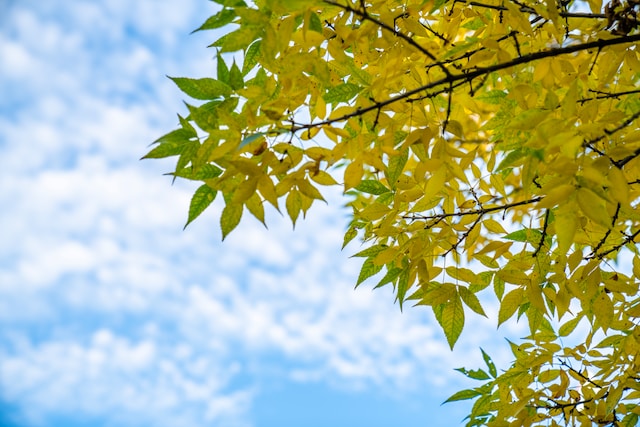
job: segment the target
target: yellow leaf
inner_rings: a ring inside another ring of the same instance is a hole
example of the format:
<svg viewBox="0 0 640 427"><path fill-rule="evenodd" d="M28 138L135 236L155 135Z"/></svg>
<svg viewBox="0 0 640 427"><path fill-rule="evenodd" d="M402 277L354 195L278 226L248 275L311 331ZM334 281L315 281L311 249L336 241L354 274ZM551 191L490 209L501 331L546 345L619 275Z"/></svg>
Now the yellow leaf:
<svg viewBox="0 0 640 427"><path fill-rule="evenodd" d="M541 201L536 204L536 209L552 208L559 204L566 202L569 197L574 193L576 189L573 184L564 184L555 187L551 189Z"/></svg>
<svg viewBox="0 0 640 427"><path fill-rule="evenodd" d="M258 184L258 179L254 178L249 178L244 181L238 186L233 195L232 202L235 203L243 203L247 200L253 195L254 195Z"/></svg>
<svg viewBox="0 0 640 427"><path fill-rule="evenodd" d="M606 293L602 292L596 299L593 303L593 311L599 324L605 332L610 326L613 320L614 314L614 307L612 302Z"/></svg>
<svg viewBox="0 0 640 427"><path fill-rule="evenodd" d="M615 200L624 206L628 206L630 201L629 190L629 186L623 172L619 168L613 167L609 172L608 176L610 184L609 191Z"/></svg>
<svg viewBox="0 0 640 427"><path fill-rule="evenodd" d="M363 173L363 164L361 159L356 159L347 165L344 174L344 184L345 190L359 186L357 185L362 181Z"/></svg>
<svg viewBox="0 0 640 427"><path fill-rule="evenodd" d="M327 125L323 127L323 129L329 138L336 142L338 141L338 137L343 138L349 138L349 133L345 130L344 129L328 125Z"/></svg>
<svg viewBox="0 0 640 427"><path fill-rule="evenodd" d="M260 193L264 199L271 203L278 210L278 197L276 193L276 188L271 178L267 175L261 175L259 179L258 178L257 188Z"/></svg>
<svg viewBox="0 0 640 427"><path fill-rule="evenodd" d="M392 210L389 207L380 203L373 203L369 205L363 210L358 213L358 216L366 220L373 221L378 219L382 217Z"/></svg>
<svg viewBox="0 0 640 427"><path fill-rule="evenodd" d="M336 185L338 184L336 180L328 173L324 171L320 170L315 173L310 174L312 180L321 185Z"/></svg>
<svg viewBox="0 0 640 427"><path fill-rule="evenodd" d="M301 133L300 136L302 140L309 140L313 138L313 137L317 135L320 129L317 127L311 127Z"/></svg>
<svg viewBox="0 0 640 427"><path fill-rule="evenodd" d="M463 210L467 210L471 209L476 206L476 201L474 200L468 200L459 205L459 209Z"/></svg>
<svg viewBox="0 0 640 427"><path fill-rule="evenodd" d="M243 205L241 204L228 203L223 209L220 219L220 223L222 234L223 241L229 233L238 225L242 216L243 209Z"/></svg>
<svg viewBox="0 0 640 427"><path fill-rule="evenodd" d="M298 190L293 189L295 190L291 190L287 196L285 203L288 214L294 225L295 226L296 221L302 208L302 198Z"/></svg>
<svg viewBox="0 0 640 427"><path fill-rule="evenodd" d="M317 188L312 185L306 178L301 180L296 180L296 184L301 193L306 196L310 198L324 201L323 197Z"/></svg>
<svg viewBox="0 0 640 427"><path fill-rule="evenodd" d="M464 326L464 310L459 295L456 294L449 302L444 305L440 319L440 324L445 334L447 340L452 350Z"/></svg>
<svg viewBox="0 0 640 427"><path fill-rule="evenodd" d="M606 228L610 228L612 219L607 212L606 209L605 201L598 196L592 191L584 187L577 190L577 200L581 211L592 221Z"/></svg>
<svg viewBox="0 0 640 427"><path fill-rule="evenodd" d="M429 200L435 196L436 194L444 189L444 185L445 183L447 170L443 167L441 167L426 180L426 185L424 193L424 198Z"/></svg>
<svg viewBox="0 0 640 427"><path fill-rule="evenodd" d="M500 223L493 219L489 218L485 219L482 223L488 231L498 234L506 234L506 232Z"/></svg>
<svg viewBox="0 0 640 427"><path fill-rule="evenodd" d="M559 249L563 253L567 253L574 242L574 238L578 227L578 222L575 211L571 209L560 209L556 211L555 220L555 228ZM569 205L569 207L575 207L575 202Z"/></svg>
<svg viewBox="0 0 640 427"><path fill-rule="evenodd" d="M511 317L520 306L523 302L524 298L524 293L522 288L516 288L511 291L504 296L500 304L498 316L498 326L499 326Z"/></svg>
<svg viewBox="0 0 640 427"><path fill-rule="evenodd" d="M547 308L544 303L544 299L542 296L542 290L538 284L533 283L526 287L526 295L530 302L532 306L536 308L543 313L547 311Z"/></svg>

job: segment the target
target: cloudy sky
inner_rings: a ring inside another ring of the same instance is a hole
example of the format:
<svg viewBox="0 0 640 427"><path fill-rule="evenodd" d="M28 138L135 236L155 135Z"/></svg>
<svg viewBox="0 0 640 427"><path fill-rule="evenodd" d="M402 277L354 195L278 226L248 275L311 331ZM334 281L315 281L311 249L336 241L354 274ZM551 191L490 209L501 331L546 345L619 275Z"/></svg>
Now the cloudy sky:
<svg viewBox="0 0 640 427"><path fill-rule="evenodd" d="M462 366L481 367L480 345L491 353L499 366L508 362L502 338L506 332L474 317L455 351L451 353L429 310L421 308L398 309L389 290L372 291L370 285L353 290L360 260L348 258L359 246L339 250L348 217L339 194L329 194L329 206L319 206L293 232L290 222L272 212L268 231L250 217L222 244L217 219L218 203L184 231L190 195L197 185L172 181L162 174L171 169L171 161L139 161L151 141L176 127L176 113L184 113L181 94L166 76L213 77L214 52L205 48L217 37L211 33L188 34L216 11L214 3L203 0L72 1L0 0L0 269L0 425L10 427L150 426L155 427L216 426L271 427L458 426L468 411L466 403L439 404L455 391L475 385L451 369Z"/></svg>

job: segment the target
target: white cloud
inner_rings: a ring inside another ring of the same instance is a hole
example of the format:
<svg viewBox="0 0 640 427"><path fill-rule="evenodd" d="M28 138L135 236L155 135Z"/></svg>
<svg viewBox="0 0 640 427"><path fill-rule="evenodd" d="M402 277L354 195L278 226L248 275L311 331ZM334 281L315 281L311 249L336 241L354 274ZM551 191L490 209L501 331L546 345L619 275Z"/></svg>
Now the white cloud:
<svg viewBox="0 0 640 427"><path fill-rule="evenodd" d="M105 419L109 425L138 425L140 419L157 426L180 426L199 425L201 421L233 425L243 425L252 393L250 389L238 390L228 389L230 381L237 371L231 362L215 360L215 354L206 359L179 358L171 347L160 347L148 339L135 344L104 329L96 332L84 343L73 341L59 341L23 348L18 356L4 356L0 371L4 383L12 385L4 388L7 399L18 401L34 410L25 411L29 422L35 425L47 425L45 413L78 414ZM188 366L203 365L196 375L190 375Z"/></svg>

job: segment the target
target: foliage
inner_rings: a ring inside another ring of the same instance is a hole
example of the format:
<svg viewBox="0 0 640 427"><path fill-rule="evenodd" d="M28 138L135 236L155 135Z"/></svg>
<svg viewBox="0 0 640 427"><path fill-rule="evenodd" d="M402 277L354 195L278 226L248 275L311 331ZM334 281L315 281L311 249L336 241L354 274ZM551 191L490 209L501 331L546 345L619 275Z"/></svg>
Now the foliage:
<svg viewBox="0 0 640 427"><path fill-rule="evenodd" d="M482 352L488 370L459 369L461 373L483 384L454 394L448 401L475 399L467 425L636 425L640 414L640 357L639 297L640 257L635 241L640 233L638 206L640 178L640 88L638 0L588 0L258 0L250 4L240 0L215 0L222 8L198 29L224 28L229 31L211 45L217 52L217 78L172 78L176 85L193 100L178 129L160 138L146 158L178 156L174 176L201 182L189 210L190 223L221 193L225 201L220 221L223 238L237 226L245 210L264 223L266 203L286 212L294 223L323 197L319 187L338 184L349 196L353 213L344 244L358 236L369 246L355 255L364 259L358 284L380 273L377 286L393 285L400 306L408 302L431 307L452 348L468 315L488 315L480 300L498 300L497 325L516 318L526 320L531 334L511 346L515 362L499 373L487 353Z"/></svg>

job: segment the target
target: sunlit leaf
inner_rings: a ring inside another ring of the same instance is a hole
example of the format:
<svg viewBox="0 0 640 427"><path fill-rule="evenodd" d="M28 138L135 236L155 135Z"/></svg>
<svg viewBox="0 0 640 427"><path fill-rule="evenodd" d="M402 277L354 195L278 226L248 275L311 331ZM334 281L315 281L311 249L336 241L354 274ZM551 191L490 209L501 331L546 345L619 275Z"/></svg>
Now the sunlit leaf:
<svg viewBox="0 0 640 427"><path fill-rule="evenodd" d="M184 227L184 228L196 218L212 203L216 196L217 192L210 187L206 183L198 188L192 197L189 209L188 219Z"/></svg>
<svg viewBox="0 0 640 427"><path fill-rule="evenodd" d="M221 81L210 78L193 79L180 77L170 77L179 88L182 91L193 98L203 100L212 100L221 97L228 96L231 92L231 88Z"/></svg>

